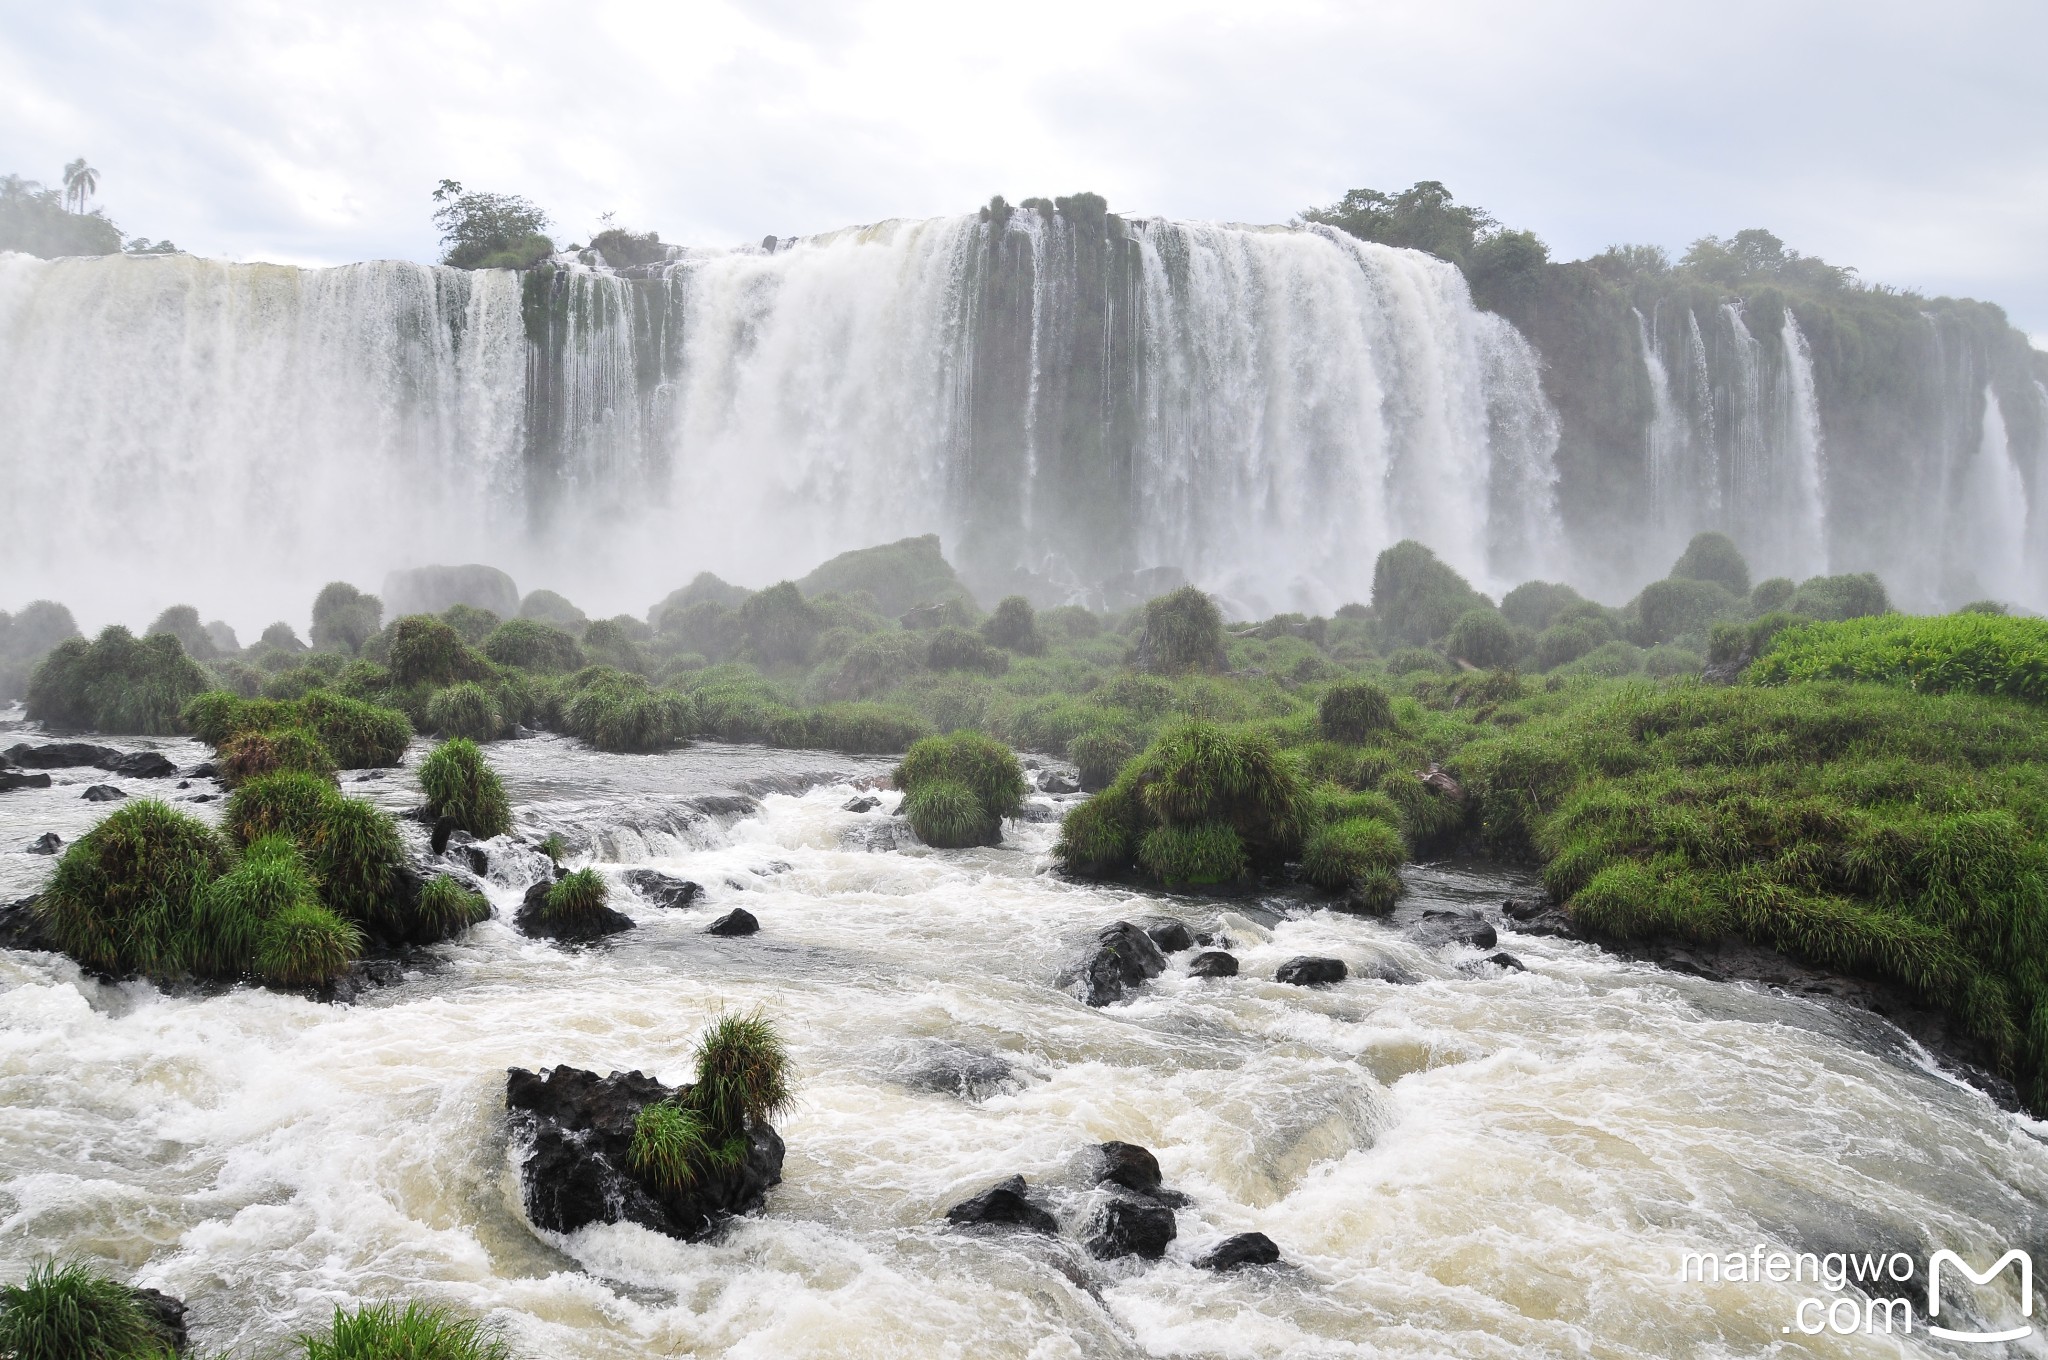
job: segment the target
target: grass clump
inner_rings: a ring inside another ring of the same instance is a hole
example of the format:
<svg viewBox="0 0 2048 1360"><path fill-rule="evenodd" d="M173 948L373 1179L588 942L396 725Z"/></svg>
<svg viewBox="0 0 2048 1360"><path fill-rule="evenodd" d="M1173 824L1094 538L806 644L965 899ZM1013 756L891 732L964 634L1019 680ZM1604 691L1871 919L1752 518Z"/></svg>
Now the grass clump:
<svg viewBox="0 0 2048 1360"><path fill-rule="evenodd" d="M1418 541L1404 540L1383 551L1376 560L1372 593L1373 615L1389 640L1416 646L1445 638L1463 615L1472 610L1491 610L1491 603L1461 575Z"/></svg>
<svg viewBox="0 0 2048 1360"><path fill-rule="evenodd" d="M118 975L172 976L186 966L191 948L191 927L205 893L228 865L227 849L211 828L161 801L141 798L125 804L67 847L35 909L57 946L82 965Z"/></svg>
<svg viewBox="0 0 2048 1360"><path fill-rule="evenodd" d="M749 1123L762 1123L787 1110L793 1102L789 1055L772 1022L759 1014L725 1014L705 1030L696 1047L698 1079L691 1093L693 1103L717 1134L728 1135L741 1131Z"/></svg>
<svg viewBox="0 0 2048 1360"><path fill-rule="evenodd" d="M489 664L471 650L454 627L433 615L408 615L397 620L390 628L388 665L394 684L404 687L422 684L439 688L467 680L484 680L490 678Z"/></svg>
<svg viewBox="0 0 2048 1360"><path fill-rule="evenodd" d="M1140 669L1163 675L1220 671L1226 666L1222 616L1213 599L1192 585L1146 602L1143 630L1138 642L1137 657Z"/></svg>
<svg viewBox="0 0 2048 1360"><path fill-rule="evenodd" d="M540 674L572 673L585 667L584 655L573 634L547 621L523 617L500 624L483 642L482 649L486 657L500 665L516 667Z"/></svg>
<svg viewBox="0 0 2048 1360"><path fill-rule="evenodd" d="M228 799L222 827L236 842L245 846L269 835L283 835L302 847L309 843L330 807L342 797L333 784L319 776L301 772L281 772L255 777L239 786Z"/></svg>
<svg viewBox="0 0 2048 1360"><path fill-rule="evenodd" d="M711 1137L709 1125L697 1111L681 1101L672 1098L645 1105L636 1116L627 1160L634 1171L665 1192L683 1190L695 1185L703 1171L715 1161L718 1150Z"/></svg>
<svg viewBox="0 0 2048 1360"><path fill-rule="evenodd" d="M1334 741L1361 743L1394 726L1395 722L1391 698L1383 688L1369 681L1360 680L1336 685L1318 703L1318 723L1323 735Z"/></svg>
<svg viewBox="0 0 2048 1360"><path fill-rule="evenodd" d="M489 1335L478 1321L461 1317L442 1307L412 1302L401 1309L393 1303L366 1305L351 1313L338 1307L325 1335L300 1337L304 1360L510 1360L511 1353L502 1341Z"/></svg>
<svg viewBox="0 0 2048 1360"><path fill-rule="evenodd" d="M1694 536L1669 573L1669 579L1715 582L1737 597L1747 595L1751 589L1749 565L1734 542L1724 533L1709 531Z"/></svg>
<svg viewBox="0 0 2048 1360"><path fill-rule="evenodd" d="M300 902L285 908L265 924L253 956L254 972L270 985L290 988L326 985L346 970L360 956L364 941L361 930L314 902Z"/></svg>
<svg viewBox="0 0 2048 1360"><path fill-rule="evenodd" d="M468 888L451 876L442 873L427 881L422 888L418 911L421 924L436 938L446 938L488 919L491 913L489 904L482 894Z"/></svg>
<svg viewBox="0 0 2048 1360"><path fill-rule="evenodd" d="M1820 679L1869 680L1898 685L1926 694L1967 693L2002 696L2048 705L2048 620L1971 613L1934 617L1891 615L1814 623L1778 632L1747 673L1753 683L1772 685Z"/></svg>
<svg viewBox="0 0 2048 1360"><path fill-rule="evenodd" d="M182 731L181 711L191 699L213 687L207 671L187 656L177 637L167 632L137 640L127 628L116 625L105 628L91 644L76 636L60 642L34 670L26 694L27 717L55 727L124 734L169 735Z"/></svg>
<svg viewBox="0 0 2048 1360"><path fill-rule="evenodd" d="M191 926L190 966L198 973L231 978L251 970L270 923L294 907L318 907L316 884L295 844L282 836L269 836L249 844L234 867L213 882L202 895Z"/></svg>
<svg viewBox="0 0 2048 1360"><path fill-rule="evenodd" d="M128 1287L79 1263L60 1265L50 1261L31 1270L24 1282L0 1287L0 1355L9 1360L170 1360L172 1352L167 1340Z"/></svg>
<svg viewBox="0 0 2048 1360"><path fill-rule="evenodd" d="M568 874L551 886L546 896L543 920L551 926L570 926L588 919L607 905L609 894L608 884L593 868L585 868Z"/></svg>
<svg viewBox="0 0 2048 1360"><path fill-rule="evenodd" d="M419 776L421 787L427 798L427 810L434 818L451 817L458 828L482 839L504 834L511 826L509 799L501 782L473 741L458 736L442 743L420 763Z"/></svg>
<svg viewBox="0 0 2048 1360"><path fill-rule="evenodd" d="M1510 665L1516 658L1519 648L1514 630L1497 611L1490 608L1472 608L1459 616L1446 639L1446 652L1452 658L1480 668L1489 669Z"/></svg>
<svg viewBox="0 0 2048 1360"><path fill-rule="evenodd" d="M1233 883L1246 876L1250 863L1242 840L1232 826L1221 822L1204 822L1187 825L1159 825L1146 832L1139 844L1136 860L1149 877L1165 887L1208 887Z"/></svg>
<svg viewBox="0 0 2048 1360"><path fill-rule="evenodd" d="M1406 858L1407 850L1398 831L1384 821L1363 817L1351 817L1319 827L1307 837L1302 859L1303 878L1318 887L1333 892L1347 891L1374 874L1395 871Z"/></svg>
<svg viewBox="0 0 2048 1360"><path fill-rule="evenodd" d="M336 767L334 759L316 735L302 727L285 727L267 731L254 730L244 731L230 737L218 747L218 769L223 783L232 788L257 777L282 771L305 773L332 780Z"/></svg>
<svg viewBox="0 0 2048 1360"><path fill-rule="evenodd" d="M698 725L698 711L689 697L670 690L655 690L643 677L608 667L591 667L568 679L559 712L559 729L602 750L623 753L639 753L665 751L683 742Z"/></svg>
<svg viewBox="0 0 2048 1360"><path fill-rule="evenodd" d="M428 703L426 711L427 727L444 737L483 741L495 740L508 726L496 697L483 686L472 680L436 690Z"/></svg>
<svg viewBox="0 0 2048 1360"><path fill-rule="evenodd" d="M1067 758L1077 766L1081 790L1092 793L1106 789L1125 765L1137 752L1130 739L1116 731L1100 728L1084 732L1072 738L1067 745Z"/></svg>
<svg viewBox="0 0 2048 1360"><path fill-rule="evenodd" d="M893 775L897 787L905 790L904 811L918 837L934 847L950 848L997 843L1002 819L1020 810L1027 787L1017 757L1009 747L981 733L965 730L948 735L925 738L912 745Z"/></svg>
<svg viewBox="0 0 2048 1360"><path fill-rule="evenodd" d="M405 714L395 709L361 701L325 689L307 694L298 702L305 724L318 735L343 769L382 768L400 765L414 732Z"/></svg>

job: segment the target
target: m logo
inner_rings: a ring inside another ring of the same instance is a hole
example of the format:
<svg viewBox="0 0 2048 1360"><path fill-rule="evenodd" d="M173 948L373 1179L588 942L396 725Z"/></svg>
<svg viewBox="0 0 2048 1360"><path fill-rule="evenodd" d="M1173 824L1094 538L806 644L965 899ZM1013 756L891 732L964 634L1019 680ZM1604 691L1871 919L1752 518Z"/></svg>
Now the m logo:
<svg viewBox="0 0 2048 1360"><path fill-rule="evenodd" d="M1933 1253L1928 1266L1928 1331L1932 1335L1952 1340L1975 1343L1995 1343L2012 1341L2028 1337L2032 1331L2031 1325L2023 1325L2015 1329L1993 1333L1956 1331L1936 1325L1931 1320L1939 1316L1941 1304L1940 1291L1941 1271L1944 1263L1952 1265L1976 1285L1981 1286L1989 1283L2009 1265L2017 1263L2019 1268L2021 1309L2022 1316L2031 1316L2032 1296L2031 1260L2028 1254L2019 1250L2010 1250L1988 1269L1980 1274L1953 1252L1945 1249Z"/></svg>

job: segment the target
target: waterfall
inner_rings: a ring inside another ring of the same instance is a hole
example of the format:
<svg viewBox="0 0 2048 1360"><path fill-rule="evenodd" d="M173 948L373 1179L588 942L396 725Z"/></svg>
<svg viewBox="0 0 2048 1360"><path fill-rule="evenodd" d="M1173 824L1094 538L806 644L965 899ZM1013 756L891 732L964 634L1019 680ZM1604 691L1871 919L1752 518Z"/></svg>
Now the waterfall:
<svg viewBox="0 0 2048 1360"><path fill-rule="evenodd" d="M1987 383L1983 390L1982 434L1961 481L1960 532L1955 539L1965 588L1978 594L1995 596L2016 586L2026 593L2012 602L2039 609L2045 603L2038 578L2027 573L2029 509L2026 485L2012 452L2005 416L1995 393Z"/></svg>
<svg viewBox="0 0 2048 1360"><path fill-rule="evenodd" d="M1811 350L1790 308L1785 308L1780 336L1783 349L1783 379L1779 385L1781 414L1779 497L1782 506L1780 556L1776 569L1798 578L1827 572L1828 562L1824 455L1820 417Z"/></svg>
<svg viewBox="0 0 2048 1360"><path fill-rule="evenodd" d="M883 223L758 249L689 252L628 276L572 265L518 275L385 262L312 270L187 259L0 259L0 533L10 594L64 597L86 618L139 622L174 600L250 611L238 624L299 617L319 584L431 561L486 560L605 612L635 609L702 568L759 586L845 549L934 530L984 593L1022 587L1048 599L1141 567L1174 566L1253 613L1368 598L1375 555L1399 537L1418 537L1493 592L1548 569L1557 550L1556 428L1533 349L1502 319L1475 310L1458 269L1423 255L1359 242L1334 231L1120 220L1085 196L973 216Z"/></svg>
<svg viewBox="0 0 2048 1360"><path fill-rule="evenodd" d="M1648 497L1656 527L1665 529L1683 510L1683 472L1686 453L1686 422L1673 399L1669 374L1658 352L1650 324L1639 308L1631 308L1635 319L1640 353L1651 391L1652 417L1645 429L1645 457Z"/></svg>
<svg viewBox="0 0 2048 1360"><path fill-rule="evenodd" d="M1691 386L1689 405L1694 414L1695 446L1701 453L1698 466L1693 469L1693 490L1701 502L1697 512L1703 516L1701 523L1719 526L1725 501L1722 480L1714 405L1714 383L1705 343L1696 312L1687 308L1689 374Z"/></svg>

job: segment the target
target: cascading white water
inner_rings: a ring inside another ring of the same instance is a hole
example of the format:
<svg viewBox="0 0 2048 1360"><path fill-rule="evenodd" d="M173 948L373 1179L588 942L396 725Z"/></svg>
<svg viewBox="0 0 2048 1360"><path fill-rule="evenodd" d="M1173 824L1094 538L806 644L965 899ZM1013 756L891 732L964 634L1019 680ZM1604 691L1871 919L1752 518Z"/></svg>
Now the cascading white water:
<svg viewBox="0 0 2048 1360"><path fill-rule="evenodd" d="M1696 430L1695 446L1701 451L1700 464L1694 471L1693 481L1704 503L1700 508L1709 523L1718 522L1725 501L1714 410L1714 386L1703 334L1699 325L1697 313L1689 308L1687 312L1687 337L1691 390L1689 399Z"/></svg>
<svg viewBox="0 0 2048 1360"><path fill-rule="evenodd" d="M1790 308L1786 308L1780 337L1783 348L1784 376L1780 386L1782 440L1790 463L1783 476L1784 515L1783 561L1775 569L1800 578L1825 573L1828 565L1824 449L1811 350Z"/></svg>
<svg viewBox="0 0 2048 1360"><path fill-rule="evenodd" d="M1556 543L1555 426L1530 348L1503 320L1476 311L1455 267L1330 232L1146 222L1134 227L1135 303L1076 292L1122 267L1117 251L1094 275L1084 242L1063 218L1021 211L1009 230L1032 240L1031 301L1019 318L989 303L991 226L972 217L886 223L762 249L688 253L656 280L575 269L526 277L383 262L323 271L174 259L0 260L0 541L12 594L66 598L85 619L139 621L177 600L245 610L244 627L299 614L321 582L431 561L486 560L610 613L706 569L759 585L847 549L934 529L971 556L992 522L1022 536L982 567L1032 569L1077 539L1077 508L1106 516L1085 530L1099 562L1175 566L1257 608L1320 608L1368 596L1374 555L1399 537L1418 536L1492 590L1543 570ZM1010 427L1022 427L1025 456L1005 461ZM1115 351L1090 326L1131 337ZM1003 404L1013 366L1023 399Z"/></svg>
<svg viewBox="0 0 2048 1360"><path fill-rule="evenodd" d="M2025 482L2012 454L2005 417L1996 395L1988 384L1983 391L1982 435L1962 478L1960 530L1955 546L1965 577L1979 592L1992 593L1996 583L2019 583L2027 580L2029 506ZM2012 601L2036 608L2048 603L2039 588Z"/></svg>

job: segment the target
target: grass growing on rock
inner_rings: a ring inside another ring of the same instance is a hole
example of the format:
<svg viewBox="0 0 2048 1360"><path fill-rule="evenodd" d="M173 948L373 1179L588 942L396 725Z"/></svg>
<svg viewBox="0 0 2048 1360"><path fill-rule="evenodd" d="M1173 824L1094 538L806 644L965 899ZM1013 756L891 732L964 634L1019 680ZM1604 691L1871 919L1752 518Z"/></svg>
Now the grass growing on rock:
<svg viewBox="0 0 2048 1360"><path fill-rule="evenodd" d="M502 783L474 742L460 737L445 741L419 764L419 782L427 800L427 810L434 818L450 817L457 828L482 839L504 834L511 827L510 802Z"/></svg>
<svg viewBox="0 0 2048 1360"><path fill-rule="evenodd" d="M606 906L609 896L609 888L604 878L591 868L585 868L568 874L551 886L546 896L543 919L552 926L565 926L584 921Z"/></svg>
<svg viewBox="0 0 2048 1360"><path fill-rule="evenodd" d="M1018 760L1009 746L977 732L965 731L920 740L909 749L894 773L894 783L906 793L903 810L920 839L939 849L991 844L1000 840L1001 820L1020 810L1027 787Z"/></svg>
<svg viewBox="0 0 2048 1360"><path fill-rule="evenodd" d="M443 937L452 935L489 918L492 910L483 895L467 887L450 875L441 874L427 881L422 887L418 914L432 934Z"/></svg>
<svg viewBox="0 0 2048 1360"><path fill-rule="evenodd" d="M628 1158L632 1169L662 1190L682 1190L696 1184L704 1170L717 1158L718 1150L713 1141L709 1124L698 1111L682 1101L672 1099L652 1102L637 1113Z"/></svg>
<svg viewBox="0 0 2048 1360"><path fill-rule="evenodd" d="M337 1307L332 1322L324 1334L302 1336L303 1360L511 1360L511 1353L503 1341L490 1335L479 1322L459 1316L445 1307L409 1302L402 1309L394 1303L365 1305L351 1312Z"/></svg>
<svg viewBox="0 0 2048 1360"><path fill-rule="evenodd" d="M22 1283L0 1286L0 1355L10 1360L171 1360L170 1346L129 1288L79 1262L61 1265L50 1261L32 1269Z"/></svg>
<svg viewBox="0 0 2048 1360"><path fill-rule="evenodd" d="M497 699L486 687L473 681L465 681L435 691L426 707L427 727L444 737L483 741L493 741L509 727Z"/></svg>
<svg viewBox="0 0 2048 1360"><path fill-rule="evenodd" d="M791 1064L787 1049L772 1023L759 1013L741 1014L726 1013L717 1018L700 1037L695 1052L698 1077L691 1099L716 1134L728 1135L741 1132L748 1123L763 1123L790 1108L794 1098L791 1082Z"/></svg>

